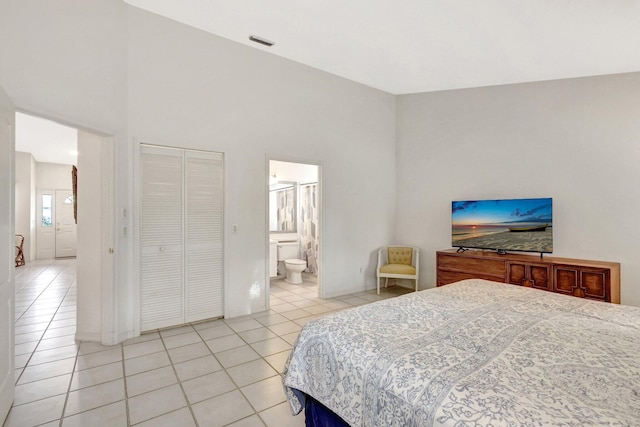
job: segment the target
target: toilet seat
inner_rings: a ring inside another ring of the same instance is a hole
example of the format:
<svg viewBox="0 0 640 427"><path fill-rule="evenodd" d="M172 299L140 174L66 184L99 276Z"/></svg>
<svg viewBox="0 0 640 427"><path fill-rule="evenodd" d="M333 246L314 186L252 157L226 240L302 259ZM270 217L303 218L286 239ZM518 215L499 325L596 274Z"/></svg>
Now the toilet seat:
<svg viewBox="0 0 640 427"><path fill-rule="evenodd" d="M286 259L285 262L286 263L293 265L305 265L307 264L305 260L297 259Z"/></svg>

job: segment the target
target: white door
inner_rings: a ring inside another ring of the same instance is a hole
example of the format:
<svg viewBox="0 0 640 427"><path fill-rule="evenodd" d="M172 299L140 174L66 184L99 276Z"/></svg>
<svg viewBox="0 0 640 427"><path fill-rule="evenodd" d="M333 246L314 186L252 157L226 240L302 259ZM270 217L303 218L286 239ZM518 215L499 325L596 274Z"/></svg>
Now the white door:
<svg viewBox="0 0 640 427"><path fill-rule="evenodd" d="M74 217L73 198L73 194L71 190L55 190L55 258L68 257L72 257L76 256L76 223Z"/></svg>
<svg viewBox="0 0 640 427"><path fill-rule="evenodd" d="M36 259L49 259L55 257L55 190L38 190L36 207L37 211L36 218L36 244L37 248Z"/></svg>
<svg viewBox="0 0 640 427"><path fill-rule="evenodd" d="M185 151L186 178L185 214L185 322L192 322L223 315L223 156L219 153L191 151Z"/></svg>
<svg viewBox="0 0 640 427"><path fill-rule="evenodd" d="M176 150L144 146L141 155L141 194L140 239L141 254L140 273L141 331L171 326L184 323L183 284L183 162L181 150Z"/></svg>
<svg viewBox="0 0 640 427"><path fill-rule="evenodd" d="M141 193L140 238L141 256L140 271L141 331L223 316L223 155L219 153L141 146Z"/></svg>
<svg viewBox="0 0 640 427"><path fill-rule="evenodd" d="M14 261L15 257L14 238L14 187L15 111L10 99L0 87L0 191L4 196L0 198L0 350L0 425L4 422L14 400L14 292Z"/></svg>

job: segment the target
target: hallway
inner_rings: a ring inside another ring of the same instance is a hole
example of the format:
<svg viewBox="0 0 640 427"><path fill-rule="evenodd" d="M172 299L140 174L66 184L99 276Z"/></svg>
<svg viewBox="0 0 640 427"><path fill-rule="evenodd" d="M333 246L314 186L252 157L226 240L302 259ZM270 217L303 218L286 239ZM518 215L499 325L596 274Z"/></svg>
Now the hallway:
<svg viewBox="0 0 640 427"><path fill-rule="evenodd" d="M303 325L313 318L335 311L410 292L407 288L391 287L377 296L375 290L324 300L316 297L316 286L310 283L306 286L292 285L282 281L271 282L271 311L228 320L221 319L148 333L115 346L103 346L97 343L75 341L76 280L74 259L35 261L16 269L16 401L3 427L54 426L267 426L280 427L305 425L303 415L292 417L282 389L280 376L291 347Z"/></svg>

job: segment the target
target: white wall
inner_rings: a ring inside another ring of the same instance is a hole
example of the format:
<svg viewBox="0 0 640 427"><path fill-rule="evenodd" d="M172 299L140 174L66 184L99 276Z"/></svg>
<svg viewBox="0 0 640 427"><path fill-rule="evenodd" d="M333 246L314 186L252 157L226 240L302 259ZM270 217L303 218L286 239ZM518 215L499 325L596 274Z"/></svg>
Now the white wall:
<svg viewBox="0 0 640 427"><path fill-rule="evenodd" d="M77 213L78 217L77 230L77 293L76 338L80 340L90 340L99 341L101 337L102 318L101 259L102 251L107 249L102 243L102 232L99 226L101 222L102 210L101 200L102 176L101 149L100 138L87 132L80 131L78 135L78 180L77 184L78 198Z"/></svg>
<svg viewBox="0 0 640 427"><path fill-rule="evenodd" d="M68 190L72 190L72 174L71 176L72 165L66 165L53 163L39 162L36 161L36 186L38 190L56 190L54 189Z"/></svg>
<svg viewBox="0 0 640 427"><path fill-rule="evenodd" d="M136 141L223 152L225 156L226 184L225 217L225 311L229 317L263 310L267 261L266 232L266 157L322 163L323 177L325 294L337 295L374 286L374 250L391 240L393 230L395 175L394 164L395 100L393 96L276 56L208 34L131 7L118 0L3 0L0 4L0 40L9 40L0 59L0 83L20 109L79 127L116 136L116 208L136 211L134 179ZM136 256L132 237L119 237L116 243L120 330L133 330L135 297L134 267L129 261ZM249 300L249 290L255 282L262 291L262 299ZM230 233L230 224L239 224L238 233ZM138 232L130 223L132 234Z"/></svg>
<svg viewBox="0 0 640 427"><path fill-rule="evenodd" d="M393 220L394 162L394 118L395 102L393 96L207 33L131 8L129 12L129 129L132 136L143 142L225 152L226 189L225 248L226 314L235 316L265 309L264 298L249 301L250 287L256 282L265 291L267 249L266 244L266 202L267 174L265 156L322 163L323 179L323 279L325 295L337 295L374 286L373 251L391 238ZM238 224L238 233L230 232L231 224ZM366 275L359 272L360 267L366 268ZM390 203L379 204L380 198Z"/></svg>
<svg viewBox="0 0 640 427"><path fill-rule="evenodd" d="M451 247L450 202L454 200L531 197L554 197L554 256L621 262L621 298L623 304L640 306L640 229L637 225L640 197L640 73L399 96L397 104L397 240L421 247L421 280L424 288L435 284L435 251Z"/></svg>
<svg viewBox="0 0 640 427"><path fill-rule="evenodd" d="M36 186L31 177L35 176L32 170L33 157L30 153L20 152L15 152L15 234L20 234L24 236L23 252L25 257L25 261L29 262L33 259L31 256L32 243L31 242L32 238L31 234L32 226L31 219L35 208L32 204L32 187Z"/></svg>
<svg viewBox="0 0 640 427"><path fill-rule="evenodd" d="M21 110L83 127L114 133L123 128L126 112L124 105L126 90L125 66L126 58L126 27L125 6L121 0L61 0L2 0L0 4L0 40L9 41L2 44L3 54L0 58L0 78L7 93Z"/></svg>
<svg viewBox="0 0 640 427"><path fill-rule="evenodd" d="M125 3L119 0L61 0L1 0L0 5L0 40L11 40L11 43L3 43L0 59L0 83L20 110L76 127L114 136L118 145L115 179L120 189L116 189L117 207L131 207L131 151L126 138L126 101L127 21ZM117 293L121 308L118 319L121 323L113 326L114 330L132 330L131 299L126 291L132 286L131 269L132 239L121 239L115 243L118 266Z"/></svg>
<svg viewBox="0 0 640 427"><path fill-rule="evenodd" d="M15 367L14 359L15 289L14 250L12 239L14 232L14 219L15 211L14 202L15 180L14 160L15 144L15 111L11 101L0 84L0 195L0 243L0 296L0 347L2 351L0 358L0 420L4 420L10 409L14 400L15 392L13 371Z"/></svg>

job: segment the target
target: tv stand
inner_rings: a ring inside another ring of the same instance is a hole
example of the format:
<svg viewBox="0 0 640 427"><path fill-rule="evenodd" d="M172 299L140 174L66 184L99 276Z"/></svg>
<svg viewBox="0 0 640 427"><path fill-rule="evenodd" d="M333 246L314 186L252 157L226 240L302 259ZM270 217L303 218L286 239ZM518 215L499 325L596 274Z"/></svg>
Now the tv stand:
<svg viewBox="0 0 640 427"><path fill-rule="evenodd" d="M557 293L613 303L620 303L620 264L615 262L595 261L554 257L541 258L536 255L515 254L509 253L502 255L493 252L478 250L468 250L464 252L458 252L454 249L437 251L437 287L465 279L478 278L535 288Z"/></svg>

